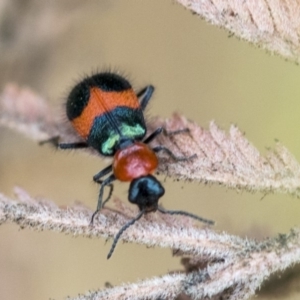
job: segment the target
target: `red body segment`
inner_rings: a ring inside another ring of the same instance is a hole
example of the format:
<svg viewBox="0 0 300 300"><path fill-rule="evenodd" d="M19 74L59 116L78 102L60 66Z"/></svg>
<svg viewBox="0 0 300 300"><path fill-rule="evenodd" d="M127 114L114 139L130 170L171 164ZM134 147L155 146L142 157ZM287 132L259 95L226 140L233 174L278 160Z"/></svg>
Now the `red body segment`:
<svg viewBox="0 0 300 300"><path fill-rule="evenodd" d="M139 142L135 142L134 144L126 148L117 151L114 157L113 166L113 171L116 178L121 181L131 181L142 176L146 176L154 172L158 165L158 159L156 155L153 150L149 148L146 144Z"/></svg>
<svg viewBox="0 0 300 300"><path fill-rule="evenodd" d="M136 109L140 107L140 104L136 95L132 89L121 91L103 91L97 87L91 87L90 90L90 95L87 106L83 110L79 117L75 118L71 122L73 126L80 136L85 139L87 138L93 125L94 120L95 118L111 111L118 107L123 106L130 108Z"/></svg>

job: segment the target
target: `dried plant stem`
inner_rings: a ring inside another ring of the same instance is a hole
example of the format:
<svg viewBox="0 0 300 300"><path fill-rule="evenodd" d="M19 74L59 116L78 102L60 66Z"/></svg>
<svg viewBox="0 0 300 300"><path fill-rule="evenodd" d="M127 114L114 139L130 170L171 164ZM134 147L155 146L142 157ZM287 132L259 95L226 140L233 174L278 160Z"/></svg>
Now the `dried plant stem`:
<svg viewBox="0 0 300 300"><path fill-rule="evenodd" d="M298 63L300 62L300 46L299 42L300 22L300 3L297 1L292 1L286 0L282 1L266 0L247 0L243 1L229 0L176 0L188 9L191 10L210 23L226 29L238 37L246 40L273 53L278 54L285 58L290 59Z"/></svg>
<svg viewBox="0 0 300 300"><path fill-rule="evenodd" d="M95 291L73 298L67 298L69 300L106 299L116 300L119 299L130 299L134 300L143 299L175 299L182 291L182 281L187 277L183 274L174 274L172 275L166 275L159 278L155 278L135 283L135 284L124 285L119 287L108 289L101 291Z"/></svg>
<svg viewBox="0 0 300 300"><path fill-rule="evenodd" d="M157 127L164 126L169 132L188 128L190 132L171 136L160 135L153 143L167 146L176 156L187 156L198 155L195 159L188 162L176 162L159 153L160 161L158 171L178 179L210 183L221 184L228 188L241 189L253 192L258 191L264 193L286 193L300 197L300 165L286 148L278 143L274 150L270 149L265 157L245 138L243 134L236 126L232 125L228 134L211 121L209 129L205 129L179 115L175 115L168 120L162 120L156 119L148 128L149 133L153 132ZM62 124L59 120L55 119L54 114L43 99L28 89L22 89L13 85L8 85L0 97L0 125L14 129L37 141L41 141L58 135L63 142L79 142L78 137L67 123ZM98 155L95 151L88 149L79 151L87 151L94 155Z"/></svg>
<svg viewBox="0 0 300 300"><path fill-rule="evenodd" d="M5 196L0 194L0 224L8 221L17 223L23 228L31 228L35 230L49 230L88 237L114 237L121 227L137 213L126 208L132 215L125 216L108 209L104 209L97 215L93 226L90 226L90 219L93 211L81 206L76 206L66 209L60 209L50 202L37 202L24 191L19 188L16 190L20 201L13 201ZM221 259L226 251L226 257L232 257L237 250L243 251L243 240L224 234L220 235L209 229L199 229L189 226L183 227L185 223L186 217L166 217L162 215L159 225L157 220L147 220L143 218L123 234L120 239L129 242L136 242L150 246L155 246L172 248L184 253L196 255L206 255L206 252L214 252L214 259ZM232 249L228 246L228 242L231 238L236 240ZM115 200L122 211L126 211L121 202ZM182 222L176 224L176 219L181 218ZM170 218L175 221L170 223Z"/></svg>
<svg viewBox="0 0 300 300"><path fill-rule="evenodd" d="M198 271L187 274L175 274L109 289L93 292L74 298L74 300L101 299L155 299L159 297L173 299L181 293L185 293L193 298L201 299L217 297L226 294L231 300L248 299L272 273L286 268L300 262L300 236L299 229L294 229L287 235L280 235L274 239L267 239L262 242L238 238L224 233L220 234L208 229L199 229L185 225L184 229L174 220L170 225L170 215L167 221L162 218L153 222L146 220L142 220L125 232L121 239L150 246L169 247L183 255L194 255L189 264L196 266L201 263L203 267ZM92 212L81 206L76 206L66 209L62 209L49 202L38 202L23 190L16 189L18 200L12 200L0 194L0 224L10 221L18 224L23 228L28 227L35 230L50 230L89 237L111 237L115 234L126 217L109 210L99 215L93 227L89 226L90 217Z"/></svg>

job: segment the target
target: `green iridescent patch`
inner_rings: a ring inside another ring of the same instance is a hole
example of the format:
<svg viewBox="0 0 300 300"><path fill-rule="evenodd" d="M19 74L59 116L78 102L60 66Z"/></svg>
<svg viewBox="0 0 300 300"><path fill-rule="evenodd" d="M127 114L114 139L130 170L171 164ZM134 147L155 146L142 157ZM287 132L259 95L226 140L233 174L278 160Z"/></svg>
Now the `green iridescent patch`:
<svg viewBox="0 0 300 300"><path fill-rule="evenodd" d="M145 134L145 130L141 125L137 124L134 126L130 126L125 124L121 126L121 131L122 135L132 139L136 139L137 137L141 137ZM111 131L109 135L109 138L103 143L101 148L102 152L108 155L112 154L116 144L120 139L120 135L116 133L114 132L116 131Z"/></svg>

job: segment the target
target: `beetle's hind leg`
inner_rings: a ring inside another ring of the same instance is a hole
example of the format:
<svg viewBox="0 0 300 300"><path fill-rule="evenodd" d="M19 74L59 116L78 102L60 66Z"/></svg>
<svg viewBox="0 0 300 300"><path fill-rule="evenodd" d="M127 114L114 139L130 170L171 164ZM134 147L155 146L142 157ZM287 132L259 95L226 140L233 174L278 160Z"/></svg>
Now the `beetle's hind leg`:
<svg viewBox="0 0 300 300"><path fill-rule="evenodd" d="M89 147L87 143L83 142L67 143L59 143L60 137L58 136L54 136L49 139L45 140L39 142L39 145L43 145L48 143L51 144L55 147L59 149L76 149L85 148Z"/></svg>
<svg viewBox="0 0 300 300"><path fill-rule="evenodd" d="M140 104L141 109L144 111L150 100L154 91L154 87L152 85L148 85L150 86L147 86L143 89L137 93L137 97L139 98Z"/></svg>

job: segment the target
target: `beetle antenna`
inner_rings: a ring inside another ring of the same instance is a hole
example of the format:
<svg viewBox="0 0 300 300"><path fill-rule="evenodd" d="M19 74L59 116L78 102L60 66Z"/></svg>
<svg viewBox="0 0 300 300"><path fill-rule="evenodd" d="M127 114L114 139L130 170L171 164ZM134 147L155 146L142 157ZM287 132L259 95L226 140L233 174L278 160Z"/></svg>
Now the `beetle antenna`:
<svg viewBox="0 0 300 300"><path fill-rule="evenodd" d="M126 230L138 220L142 217L145 212L145 209L142 209L137 215L137 216L124 225L119 231L115 237L113 243L109 252L107 256L107 259L109 259L113 253L118 241L120 237L123 233Z"/></svg>
<svg viewBox="0 0 300 300"><path fill-rule="evenodd" d="M199 221L210 225L214 225L215 223L215 222L211 220L205 219L194 214L186 212L187 211L173 210L166 210L161 207L157 207L157 210L164 214L168 214L173 215L177 214L178 215L182 215L190 217Z"/></svg>

